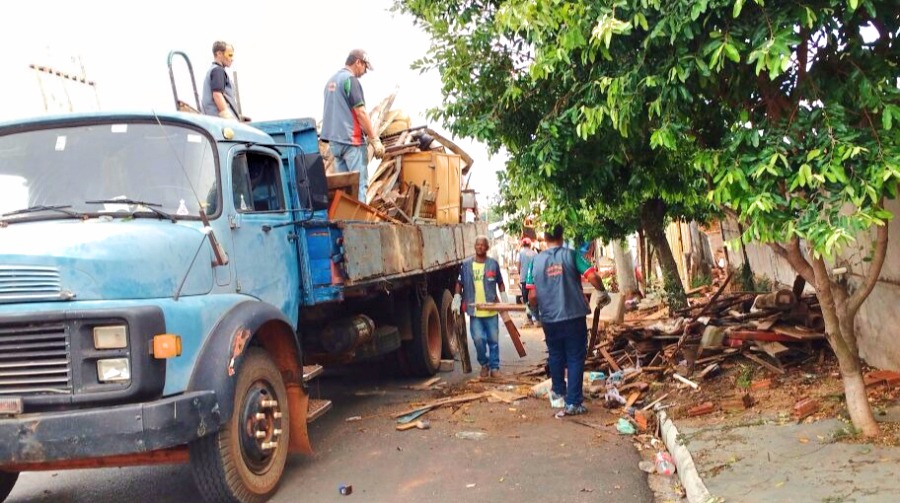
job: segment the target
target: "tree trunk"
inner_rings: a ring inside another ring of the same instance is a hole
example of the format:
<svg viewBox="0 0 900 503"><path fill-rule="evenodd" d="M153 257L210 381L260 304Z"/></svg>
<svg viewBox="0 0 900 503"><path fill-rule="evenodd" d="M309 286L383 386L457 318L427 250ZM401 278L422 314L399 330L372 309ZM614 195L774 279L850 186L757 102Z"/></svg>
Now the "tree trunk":
<svg viewBox="0 0 900 503"><path fill-rule="evenodd" d="M812 265L815 276L817 296L821 307L825 323L826 337L837 357L844 386L846 404L853 426L867 436L875 436L879 434L880 429L874 418L868 400L862 374L861 363L858 352L853 317L848 311L846 286L835 282L828 274L828 270L823 257L812 259Z"/></svg>
<svg viewBox="0 0 900 503"><path fill-rule="evenodd" d="M687 300L683 284L679 275L676 263L664 231L665 203L658 199L644 202L641 212L641 225L648 239L656 251L663 274L663 280L664 288L670 309L675 310L687 307Z"/></svg>
<svg viewBox="0 0 900 503"><path fill-rule="evenodd" d="M618 240L613 240L613 253L616 266L617 280L619 288L619 292L627 298L637 292L637 283L635 277L633 259L631 253L625 249L623 241Z"/></svg>

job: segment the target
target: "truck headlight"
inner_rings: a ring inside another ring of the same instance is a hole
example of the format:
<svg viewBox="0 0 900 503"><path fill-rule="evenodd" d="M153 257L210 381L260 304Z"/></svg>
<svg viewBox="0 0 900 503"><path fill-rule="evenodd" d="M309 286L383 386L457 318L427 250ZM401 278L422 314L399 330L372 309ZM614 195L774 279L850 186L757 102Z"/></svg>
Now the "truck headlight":
<svg viewBox="0 0 900 503"><path fill-rule="evenodd" d="M102 359L97 361L98 380L101 382L121 382L130 380L130 366L128 358L112 358L110 359Z"/></svg>
<svg viewBox="0 0 900 503"><path fill-rule="evenodd" d="M115 325L113 326L98 326L93 328L93 333L94 345L96 349L123 349L128 346L127 335L127 326L123 325Z"/></svg>

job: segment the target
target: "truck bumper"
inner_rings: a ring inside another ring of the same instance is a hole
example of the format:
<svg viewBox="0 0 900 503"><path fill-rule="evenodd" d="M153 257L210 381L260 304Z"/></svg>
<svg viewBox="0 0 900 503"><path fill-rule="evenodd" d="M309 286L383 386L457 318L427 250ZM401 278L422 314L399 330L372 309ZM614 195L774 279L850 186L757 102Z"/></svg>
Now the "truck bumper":
<svg viewBox="0 0 900 503"><path fill-rule="evenodd" d="M221 421L215 391L201 391L188 393L151 402L89 409L29 414L12 418L0 418L0 465L30 463L90 458L146 452L185 444L218 430Z"/></svg>

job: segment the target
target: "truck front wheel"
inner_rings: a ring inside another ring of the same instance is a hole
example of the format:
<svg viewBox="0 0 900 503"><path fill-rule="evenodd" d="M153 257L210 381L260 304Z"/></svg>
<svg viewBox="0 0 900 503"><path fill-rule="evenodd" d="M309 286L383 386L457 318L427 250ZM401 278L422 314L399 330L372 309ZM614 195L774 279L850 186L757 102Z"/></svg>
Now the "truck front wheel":
<svg viewBox="0 0 900 503"><path fill-rule="evenodd" d="M232 416L219 432L196 440L190 446L190 463L196 485L207 502L263 503L273 495L284 471L289 446L290 418L287 395L280 371L266 352L259 348L250 348L239 370L235 391Z"/></svg>
<svg viewBox="0 0 900 503"><path fill-rule="evenodd" d="M425 377L434 375L439 368L442 351L442 333L440 316L434 300L430 295L426 295L420 305L420 309L413 312L412 322L413 338L406 347L408 359L413 372L417 375Z"/></svg>
<svg viewBox="0 0 900 503"><path fill-rule="evenodd" d="M9 472L0 470L0 502L5 501L5 500L11 492L17 481L19 474L18 472Z"/></svg>

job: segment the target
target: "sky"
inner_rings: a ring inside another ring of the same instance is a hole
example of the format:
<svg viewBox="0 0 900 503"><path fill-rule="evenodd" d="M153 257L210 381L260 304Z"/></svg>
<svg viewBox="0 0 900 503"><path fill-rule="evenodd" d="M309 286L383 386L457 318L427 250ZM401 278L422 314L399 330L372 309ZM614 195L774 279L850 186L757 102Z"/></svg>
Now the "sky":
<svg viewBox="0 0 900 503"><path fill-rule="evenodd" d="M424 74L409 68L413 61L423 56L430 45L429 37L414 25L411 17L389 12L393 0L329 0L325 2L260 0L252 2L228 0L152 0L148 2L114 2L94 0L33 0L5 6L5 28L0 33L0 41L8 52L5 59L3 91L0 95L0 121L43 114L46 107L59 112L68 109L69 100L76 111L105 110L175 110L166 58L171 49L188 54L199 86L212 59L211 47L214 40L225 40L235 47L233 69L237 74L243 112L255 121L303 117L321 118L324 86L327 79L342 66L350 49L365 48L375 69L360 79L370 108L399 88L393 109L401 108L412 118L412 126L426 124L446 134L446 129L425 119L425 110L441 104L440 79L436 72ZM484 146L459 138L459 145L475 159L469 185L478 192L481 205L497 191L496 171L504 168L503 154L489 158ZM60 84L60 80L29 70L29 64L51 66L73 74L82 73L96 84L95 88L72 83ZM178 60L175 66L181 100L194 102L186 70Z"/></svg>

